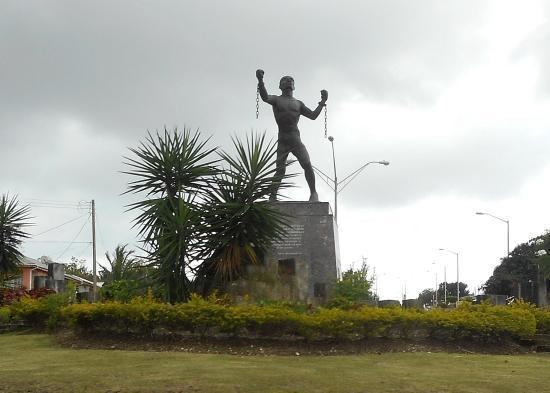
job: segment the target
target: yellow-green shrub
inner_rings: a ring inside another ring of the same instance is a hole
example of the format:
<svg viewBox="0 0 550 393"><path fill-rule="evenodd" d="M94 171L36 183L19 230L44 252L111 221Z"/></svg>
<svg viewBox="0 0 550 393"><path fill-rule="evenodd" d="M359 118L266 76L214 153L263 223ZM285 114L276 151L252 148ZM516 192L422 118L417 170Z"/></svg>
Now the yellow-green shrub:
<svg viewBox="0 0 550 393"><path fill-rule="evenodd" d="M429 311L366 307L348 310L320 308L306 311L280 304L260 305L248 304L235 306L194 297L191 301L174 305L156 302L149 299L138 299L126 304L115 302L92 304L76 304L65 306L55 298L35 300L26 299L11 306L8 312L11 318L22 320L37 326L47 326L51 328L61 324L83 331L146 333L162 330L174 333L189 332L202 335L211 335L220 333L266 337L277 337L289 335L311 339L333 338L342 339L361 339L373 337L392 337L396 338L421 337L430 337L444 340L469 339L496 340L508 337L522 337L534 335L536 327L541 331L550 331L550 312L536 308L481 305L467 305L454 309L437 309Z"/></svg>
<svg viewBox="0 0 550 393"><path fill-rule="evenodd" d="M537 333L544 334L550 334L550 309L546 308L536 308L532 310L536 320Z"/></svg>
<svg viewBox="0 0 550 393"><path fill-rule="evenodd" d="M524 337L534 335L536 327L536 322L534 317L528 310L516 309L505 306L496 306L478 305L465 308L460 307L455 310L447 310L439 309L426 313L427 328L431 337L447 339L478 338L486 340L491 339L497 339L505 337Z"/></svg>
<svg viewBox="0 0 550 393"><path fill-rule="evenodd" d="M508 337L520 337L534 335L536 320L531 311L509 307L472 306L455 310L435 310L426 312L393 308L386 309L366 307L355 310L321 309L311 313L301 313L282 306L261 306L255 305L227 306L196 299L187 303L174 305L148 302L135 302L128 304L115 303L71 305L63 309L63 315L76 329L127 332L151 332L155 329L165 329L172 332L186 331L203 335L219 333L256 335L270 337L292 334L310 339L319 338L359 339L373 337L398 337L425 336L448 340L471 338L487 340Z"/></svg>
<svg viewBox="0 0 550 393"><path fill-rule="evenodd" d="M18 320L28 323L35 327L42 328L55 329L58 325L62 309L70 300L70 296L67 294L60 293L62 294L53 294L43 297L35 299L24 297L13 303L9 307L12 318Z"/></svg>
<svg viewBox="0 0 550 393"><path fill-rule="evenodd" d="M526 310L533 314L536 320L536 332L540 334L550 334L550 308L547 307L543 308L539 308L533 304L521 300L514 302L511 306L512 308Z"/></svg>
<svg viewBox="0 0 550 393"><path fill-rule="evenodd" d="M11 319L11 313L9 308L7 307L0 307L0 324L2 324L9 323Z"/></svg>
<svg viewBox="0 0 550 393"><path fill-rule="evenodd" d="M50 310L47 308L45 303L40 300L24 297L10 305L10 309L13 319L26 322L36 327L44 327L49 317Z"/></svg>

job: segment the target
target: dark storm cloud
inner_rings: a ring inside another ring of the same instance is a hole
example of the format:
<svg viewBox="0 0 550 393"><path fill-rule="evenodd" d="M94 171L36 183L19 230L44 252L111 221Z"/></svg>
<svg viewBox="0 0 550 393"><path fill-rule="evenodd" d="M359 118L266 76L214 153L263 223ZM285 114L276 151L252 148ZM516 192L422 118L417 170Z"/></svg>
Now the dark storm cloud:
<svg viewBox="0 0 550 393"><path fill-rule="evenodd" d="M257 3L252 1L187 2L65 2L5 3L0 18L3 79L0 101L4 127L32 113L55 116L69 114L93 126L100 132L134 133L138 130L185 122L215 131L220 127L242 129L246 123L241 120L243 108L233 96L245 98L245 93L254 89L254 69L262 65L274 90L281 74L293 73L301 91L319 91L321 84L333 92L352 90L377 99L428 103L436 97L446 82L458 74L466 56L476 56L479 45L472 45L473 36L469 33L484 14L484 7L477 1L475 7L431 1L413 3L408 1L323 3L310 1Z"/></svg>
<svg viewBox="0 0 550 393"><path fill-rule="evenodd" d="M61 188L88 196L99 190L104 197L118 198L126 180L119 173L127 146L135 146L148 129L186 125L214 135L213 144L227 145L230 135L241 135L251 129L266 130L273 136L274 124L268 107L262 104L259 122L254 119L255 69L260 66L266 70L266 84L271 94L277 94L279 76L292 73L296 80L296 96L312 107L317 103L321 87L329 90L329 105L331 112L342 102L358 96L372 102L404 105L429 109L447 87L482 58L487 44L477 32L487 20L487 2L480 2L402 1L285 2L225 1L142 2L132 1L3 2L0 14L1 87L0 92L0 164L24 157L24 163L2 176L2 183L13 189L29 189L31 183L44 190L54 182ZM479 149L466 143L458 150L443 154L427 142L415 152L400 149L399 141L369 146L376 151L365 152L367 143L359 136L347 155L358 159L368 154L393 161L388 178L381 174L376 189L389 188L389 197L371 200L380 203L397 203L429 193L450 190L466 194L475 188L470 175L475 168L464 165L464 155L475 157L465 162L478 162ZM309 135L322 135L319 121L301 123L312 153L321 152ZM439 168L441 172L431 173L424 168Z"/></svg>
<svg viewBox="0 0 550 393"><path fill-rule="evenodd" d="M280 76L292 74L296 81L296 97L315 108L321 88L329 91L329 131L336 139L339 174L345 175L369 160L389 159L390 167L370 166L340 196L343 209L352 208L359 219L365 208L375 208L394 217L420 200L433 200L453 194L460 203L472 196L491 202L513 195L548 162L545 148L549 142L544 124L524 126L528 114L522 113L509 121L516 102L508 102L505 110L495 105L486 113L465 105L486 76L472 82L468 74L486 68L494 42L482 30L500 17L501 2L420 0L354 1L126 1L3 1L0 7L0 194L8 191L21 197L65 201L96 200L98 212L99 256L123 242L136 247L136 233L130 229L133 215L124 209L135 197L122 195L129 177L119 172L124 169L122 156L143 139L147 131L178 125L201 129L204 136L212 135L211 145L229 146L231 135L243 136L252 129L277 135L270 107L260 102L260 118L255 120L256 68L264 68L268 92L276 95ZM316 165L329 172L332 166L330 145L323 137L323 120L300 122L301 135ZM525 43L524 56L534 56L540 66L540 90L550 92L550 81L544 71L550 67L548 33L542 33ZM65 244L27 243L24 252L31 257L90 256L88 245L67 248ZM83 212L32 208L35 221L34 234L56 226ZM342 237L342 261L349 264L351 255L376 251L377 241ZM35 239L90 241L89 226L76 238L81 221ZM381 218L375 230L384 239L394 238L402 223ZM425 212L412 211L408 215L415 226ZM397 259L414 266L415 251ZM412 235L411 243L421 244L435 235L426 231L425 240ZM520 97L518 107L529 106L532 97ZM318 182L325 200L332 200L331 193ZM307 196L307 190L297 189L295 199ZM491 83L484 87L488 98L493 99ZM460 90L463 79L471 91ZM467 125L466 130L454 123L456 119ZM341 224L344 229L348 219L343 214ZM365 228L349 229L363 235ZM388 122L402 115L407 120ZM474 111L471 121L461 121ZM382 115L373 116L373 112L381 108ZM305 185L301 173L297 182ZM355 105L360 113L348 110ZM291 171L301 171L296 163ZM378 254L388 254L385 246Z"/></svg>

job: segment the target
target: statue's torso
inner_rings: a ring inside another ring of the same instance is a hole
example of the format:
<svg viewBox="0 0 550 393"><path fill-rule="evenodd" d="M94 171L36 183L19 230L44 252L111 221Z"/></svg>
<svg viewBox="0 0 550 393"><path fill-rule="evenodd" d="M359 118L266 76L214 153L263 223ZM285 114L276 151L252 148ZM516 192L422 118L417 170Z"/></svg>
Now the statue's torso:
<svg viewBox="0 0 550 393"><path fill-rule="evenodd" d="M295 133L299 134L298 123L301 112L302 102L292 97L282 96L277 96L273 108L275 119L278 125L280 134Z"/></svg>

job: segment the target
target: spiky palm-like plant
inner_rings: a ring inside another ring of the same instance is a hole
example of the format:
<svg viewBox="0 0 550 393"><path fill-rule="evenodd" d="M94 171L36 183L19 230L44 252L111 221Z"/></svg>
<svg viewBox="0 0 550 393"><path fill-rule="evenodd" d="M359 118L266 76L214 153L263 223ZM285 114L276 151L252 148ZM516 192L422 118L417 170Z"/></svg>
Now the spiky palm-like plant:
<svg viewBox="0 0 550 393"><path fill-rule="evenodd" d="M163 289L165 299L170 302L186 300L190 293L190 282L188 272L199 253L205 234L200 212L200 194L204 188L208 188L213 174L215 161L207 159L215 149L206 148L207 141L201 141L198 132L193 133L188 129L170 132L165 129L163 134L158 133L154 136L149 134L146 140L138 148L130 149L136 158L126 158L126 164L130 169L124 172L136 179L129 183L127 193L145 194L145 199L129 205L129 210L135 210L139 212L134 222L142 239L144 249L148 251L151 264L156 267L156 280Z"/></svg>
<svg viewBox="0 0 550 393"><path fill-rule="evenodd" d="M135 178L129 184L127 193L145 194L145 199L129 205L129 209L139 211L134 223L137 227L155 272L157 282L164 291L165 299L172 302L186 300L194 288L206 293L213 287L236 277L247 263L257 263L259 258L274 240L282 236L285 226L285 220L282 214L266 201L274 180L285 180L276 178L276 144L266 142L265 135L260 137L250 136L244 143L237 139L232 140L237 152L236 158L224 152L219 153L220 159L209 159L215 149L206 149L206 142L200 141L198 132L192 134L189 130L169 132L165 130L163 134L151 135L136 149L131 149L137 158L126 158L126 164L131 168L125 172ZM220 160L226 167L219 167Z"/></svg>
<svg viewBox="0 0 550 393"><path fill-rule="evenodd" d="M137 273L136 269L141 266L139 260L133 256L134 252L133 250L126 250L127 244L123 245L117 245L112 255L108 251L104 254L110 266L104 266L100 264L101 270L100 274L101 280L107 283L115 281L131 279L135 278Z"/></svg>
<svg viewBox="0 0 550 393"><path fill-rule="evenodd" d="M227 166L215 176L215 186L209 189L206 218L210 233L207 244L208 256L200 267L197 277L197 283L203 292L207 292L212 286L223 285L241 274L244 266L248 264L257 264L273 241L281 238L287 226L287 219L274 205L267 202L273 181L287 179L292 175L285 175L283 179L276 179L276 143L266 140L264 133L260 136L250 135L245 142L233 138L233 144L237 153L235 157L225 152L218 153ZM288 183L283 182L281 189L288 187Z"/></svg>
<svg viewBox="0 0 550 393"><path fill-rule="evenodd" d="M0 202L0 282L9 275L17 270L23 255L19 249L24 239L28 238L29 234L24 229L29 226L30 212L30 207L27 205L21 206L15 196L11 198L7 195L2 195Z"/></svg>

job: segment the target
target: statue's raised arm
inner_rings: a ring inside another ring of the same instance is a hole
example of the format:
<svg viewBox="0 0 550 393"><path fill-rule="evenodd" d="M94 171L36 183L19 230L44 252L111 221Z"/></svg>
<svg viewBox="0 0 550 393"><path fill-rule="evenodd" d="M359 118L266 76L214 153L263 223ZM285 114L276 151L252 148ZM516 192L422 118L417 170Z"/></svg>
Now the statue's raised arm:
<svg viewBox="0 0 550 393"><path fill-rule="evenodd" d="M258 80L258 89L260 96L264 102L268 103L272 105L273 105L274 100L271 95L270 97L268 94L263 81L264 74L264 70L259 69L257 70L256 71L256 76Z"/></svg>
<svg viewBox="0 0 550 393"><path fill-rule="evenodd" d="M321 100L318 104L317 108L313 111L311 111L308 107L303 104L302 103L301 110L301 114L306 117L312 120L316 120L320 113L322 109L326 104L326 102L328 99L328 92L325 90L321 90Z"/></svg>

